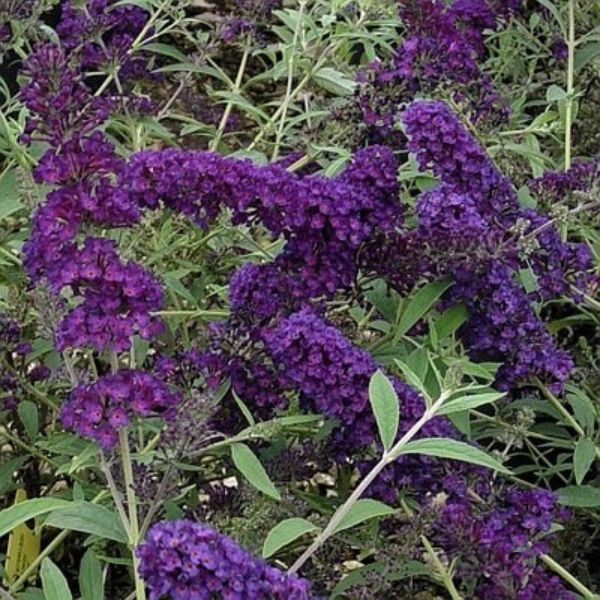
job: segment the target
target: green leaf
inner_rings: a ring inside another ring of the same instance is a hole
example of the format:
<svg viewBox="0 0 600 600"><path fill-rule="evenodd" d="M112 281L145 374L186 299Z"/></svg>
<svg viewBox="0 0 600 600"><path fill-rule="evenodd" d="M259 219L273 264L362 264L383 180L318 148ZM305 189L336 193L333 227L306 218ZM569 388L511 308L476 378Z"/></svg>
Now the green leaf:
<svg viewBox="0 0 600 600"><path fill-rule="evenodd" d="M454 284L451 281L446 280L442 281L436 281L428 284L417 292L409 302L402 316L398 327L395 333L397 338L408 332L437 302L445 291Z"/></svg>
<svg viewBox="0 0 600 600"><path fill-rule="evenodd" d="M425 438L407 443L394 457L406 454L423 454L436 457L457 460L483 466L502 473L509 474L511 472L495 459L490 456L486 453L466 443L455 440L443 438Z"/></svg>
<svg viewBox="0 0 600 600"><path fill-rule="evenodd" d="M600 489L587 485L581 485L577 486L568 486L561 489L557 490L558 500L559 503L564 505L573 507L590 508L600 506Z"/></svg>
<svg viewBox="0 0 600 600"><path fill-rule="evenodd" d="M248 407L233 389L231 389L234 400L248 423L251 427L255 426L256 422L253 416Z"/></svg>
<svg viewBox="0 0 600 600"><path fill-rule="evenodd" d="M231 446L231 451L232 459L236 467L248 481L252 485L266 495L276 500L281 500L280 494L271 481L267 473L257 457L247 445L240 443L236 443Z"/></svg>
<svg viewBox="0 0 600 600"><path fill-rule="evenodd" d="M595 58L600 55L600 41L595 41L584 45L579 49L575 53L574 61L575 69L580 70Z"/></svg>
<svg viewBox="0 0 600 600"><path fill-rule="evenodd" d="M96 556L94 551L91 547L84 555L81 561L79 575L79 584L81 600L104 600L104 586L102 568L101 563Z"/></svg>
<svg viewBox="0 0 600 600"><path fill-rule="evenodd" d="M467 309L463 304L457 304L444 312L437 320L435 326L439 340L443 340L457 331L463 323L467 322L469 315Z"/></svg>
<svg viewBox="0 0 600 600"><path fill-rule="evenodd" d="M581 390L574 387L569 387L570 394L567 395L567 398L572 407L577 421L588 433L592 434L594 431L597 417L596 412L596 408L592 400Z"/></svg>
<svg viewBox="0 0 600 600"><path fill-rule="evenodd" d="M594 443L586 438L582 438L576 443L574 454L574 472L577 485L581 484L594 461L596 456L596 448Z"/></svg>
<svg viewBox="0 0 600 600"><path fill-rule="evenodd" d="M398 359L394 359L394 361L397 366L401 371L408 384L420 391L426 399L430 399L430 395L424 384L418 376L407 364L403 362Z"/></svg>
<svg viewBox="0 0 600 600"><path fill-rule="evenodd" d="M67 507L53 511L45 521L45 525L63 529L78 531L98 536L102 538L124 543L128 542L128 537L118 516L107 508L88 502L82 501L72 503Z"/></svg>
<svg viewBox="0 0 600 600"><path fill-rule="evenodd" d="M505 396L506 393L494 392L463 396L446 402L437 412L437 414L449 414L469 410L485 404L494 402Z"/></svg>
<svg viewBox="0 0 600 600"><path fill-rule="evenodd" d="M395 514L395 510L387 505L379 501L371 499L360 499L355 503L347 514L342 519L335 529L336 533L353 527L370 519L387 516Z"/></svg>
<svg viewBox="0 0 600 600"><path fill-rule="evenodd" d="M163 279L168 288L179 295L185 299L193 305L197 305L197 301L191 293L181 282L175 275L174 273L166 273L163 275Z"/></svg>
<svg viewBox="0 0 600 600"><path fill-rule="evenodd" d="M161 43L150 43L145 45L140 49L148 51L170 57L180 62L188 62L188 57L176 48L167 44Z"/></svg>
<svg viewBox="0 0 600 600"><path fill-rule="evenodd" d="M17 410L19 417L25 428L28 437L31 441L35 441L37 437L39 425L38 410L37 405L30 401L21 401L18 406Z"/></svg>
<svg viewBox="0 0 600 600"><path fill-rule="evenodd" d="M345 96L354 93L357 84L351 79L347 77L342 73L330 67L325 67L318 70L313 76L313 80L322 88L338 96Z"/></svg>
<svg viewBox="0 0 600 600"><path fill-rule="evenodd" d="M262 553L263 558L268 558L275 554L280 549L284 547L307 533L318 530L318 527L306 519L298 518L289 518L281 522L271 529L266 538L263 546Z"/></svg>
<svg viewBox="0 0 600 600"><path fill-rule="evenodd" d="M567 96L567 94L565 90L556 84L552 84L546 91L546 98L547 102L557 102L565 100Z"/></svg>
<svg viewBox="0 0 600 600"><path fill-rule="evenodd" d="M383 446L386 451L390 449L396 437L399 424L399 400L392 384L381 370L377 370L370 379L369 388L369 398L372 410L376 420L379 433Z"/></svg>
<svg viewBox="0 0 600 600"><path fill-rule="evenodd" d="M40 574L44 593L46 600L72 600L72 595L65 577L60 570L52 561L50 558L46 558L41 562Z"/></svg>
<svg viewBox="0 0 600 600"><path fill-rule="evenodd" d="M0 222L4 220L7 217L25 207L20 200L18 190L15 169L5 172L0 178Z"/></svg>
<svg viewBox="0 0 600 600"><path fill-rule="evenodd" d="M70 506L73 502L54 498L36 498L22 502L0 511L0 538L22 523L37 516L62 508Z"/></svg>

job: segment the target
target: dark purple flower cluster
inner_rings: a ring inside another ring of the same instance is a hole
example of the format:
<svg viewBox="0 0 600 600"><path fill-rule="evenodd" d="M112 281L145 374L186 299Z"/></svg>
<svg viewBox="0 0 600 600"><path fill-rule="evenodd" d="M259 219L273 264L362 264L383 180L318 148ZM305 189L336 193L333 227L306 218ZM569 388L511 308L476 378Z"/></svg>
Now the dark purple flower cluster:
<svg viewBox="0 0 600 600"><path fill-rule="evenodd" d="M138 6L118 3L113 0L87 0L83 3L74 1L67 2L63 5L61 19L57 29L62 46L70 53L77 52L81 66L86 69L106 68L111 66L119 68L119 79L123 81L129 78L145 74L147 60L139 55L132 57L129 52L133 42L143 30L147 20L147 13Z"/></svg>
<svg viewBox="0 0 600 600"><path fill-rule="evenodd" d="M552 523L562 521L568 517L568 511L556 507L554 495L544 490L508 490L491 504L477 504L464 498L454 497L445 503L440 516L433 526L436 544L453 554L460 548L456 571L457 579L474 585L476 597L496 600L511 598L522 600L538 600L549 597L572 600L576 597L566 590L558 577L549 575L536 564L536 559L548 550L548 543L543 537L549 533Z"/></svg>
<svg viewBox="0 0 600 600"><path fill-rule="evenodd" d="M95 97L84 83L81 69L74 65L61 46L49 43L37 47L24 64L24 73L30 80L20 89L23 102L30 112L26 126L24 140L28 141L34 132L53 146L58 146L75 136L81 137L93 130L109 116L111 104L102 97Z"/></svg>
<svg viewBox="0 0 600 600"><path fill-rule="evenodd" d="M101 99L97 101L82 81L82 66L71 61L60 46L46 44L37 49L27 63L26 71L31 80L24 88L25 101L31 113L28 132L37 131L50 146L40 161L34 173L37 182L59 186L48 194L47 200L34 212L30 238L23 247L25 265L33 282L46 282L56 296L67 286L83 300L60 321L56 334L57 349L90 345L96 349L120 351L129 348L134 332L148 340L161 330L160 321L150 314L162 307L162 295L158 282L140 266L130 261L125 264L120 260L114 242L86 236L81 246L77 237L88 221L110 227L128 226L139 221L141 212L122 188L116 185L116 178L124 166L124 161L116 156L114 147L96 128L109 114Z"/></svg>
<svg viewBox="0 0 600 600"><path fill-rule="evenodd" d="M336 440L342 442L350 455L354 449L369 445L374 439L375 424L370 409L367 391L370 377L377 368L370 354L356 347L334 327L328 324L312 310L307 308L279 321L273 329L265 333L268 352L285 375L301 393L300 405L304 411L321 413L337 419L344 428Z"/></svg>
<svg viewBox="0 0 600 600"><path fill-rule="evenodd" d="M202 226L214 219L225 206L232 210L235 222L261 222L275 236L283 236L288 242L275 264L282 270L300 275L302 283L291 290L305 297L331 295L338 289L351 284L357 272L354 257L359 246L370 238L376 229L390 229L399 221L400 215L394 158L389 149L375 146L357 152L352 162L340 176L331 179L317 176L299 177L276 165L257 167L250 162L223 158L213 153L170 150L159 152L143 152L136 154L121 175L122 186L139 205L155 209L161 204L189 216Z"/></svg>
<svg viewBox="0 0 600 600"><path fill-rule="evenodd" d="M589 191L598 179L599 171L600 158L595 158L594 160L587 162L580 161L576 162L566 171L548 171L542 176L532 181L529 185L531 190L542 198L550 203L554 203L563 200L570 194L574 192L585 192Z"/></svg>
<svg viewBox="0 0 600 600"><path fill-rule="evenodd" d="M408 149L415 154L422 170L431 169L436 176L454 191L468 196L476 205L477 211L487 220L502 217L507 211L514 212L518 207L517 197L509 180L499 172L485 151L476 141L446 104L438 101L415 101L404 111L402 118L408 140Z"/></svg>
<svg viewBox="0 0 600 600"><path fill-rule="evenodd" d="M82 298L82 302L65 316L58 326L56 337L56 348L60 350L90 345L99 351L104 350L122 351L130 348L132 335L136 332L145 339L151 339L162 330L161 321L150 314L162 307L162 293L160 285L146 270L132 260L124 264L118 256L114 242L98 238L87 237L81 249L73 249L67 264L63 263L60 272L56 275L61 279L52 281L53 286L63 288L68 286Z"/></svg>
<svg viewBox="0 0 600 600"><path fill-rule="evenodd" d="M393 133L392 128L397 117L394 106L413 97L416 91L432 91L440 86L451 91L456 102L466 102L474 111L474 120L484 117L505 118L507 110L502 104L489 76L481 71L479 62L485 55L485 32L499 28L506 18L521 9L522 0L510 2L495 2L487 0L454 0L450 2L443 0L403 0L399 5L399 14L407 29L408 35L396 51L393 64L388 66L375 62L359 75L359 82L363 88L359 101L365 122L388 135Z"/></svg>
<svg viewBox="0 0 600 600"><path fill-rule="evenodd" d="M151 600L157 600L167 596L175 600L209 600L216 597L226 600L308 600L315 597L310 593L310 583L292 574L287 574L252 556L230 538L210 528L188 520L159 522L149 530L145 541L137 550L140 561L139 571L149 590Z"/></svg>
<svg viewBox="0 0 600 600"><path fill-rule="evenodd" d="M405 270L409 276L428 274L432 277L451 274L457 282L449 294L449 301L462 301L467 305L471 318L461 331L467 347L474 357L484 360L499 360L505 363L499 372L498 383L506 389L531 376L539 376L558 390L569 373L573 363L565 353L555 348L554 342L531 305L534 298L548 299L569 292L572 284L584 287L589 283L588 271L591 263L589 250L584 244L563 243L555 226L545 217L532 210L521 209L510 181L499 172L489 157L443 102L416 101L406 110L403 117L409 148L416 156L422 170L431 169L442 183L417 198L418 229L407 234L413 246L422 243L418 256L425 257L426 267ZM519 269L532 268L538 289L528 294L518 281ZM406 243L401 233L390 241L401 249ZM405 282L405 288L416 282ZM403 262L411 261L410 257L404 257ZM379 253L389 264L389 258Z"/></svg>
<svg viewBox="0 0 600 600"><path fill-rule="evenodd" d="M492 263L488 272L475 278L469 277L463 281L457 280L457 289L451 294L454 298L459 297L464 301L469 311L469 321L461 330L464 342L475 360L497 360L502 363L497 375L496 385L502 389L511 389L520 382L535 376L546 382L554 392L559 392L574 366L568 353L556 348L552 337L532 308L531 301L521 284L516 281L508 269L500 264Z"/></svg>
<svg viewBox="0 0 600 600"><path fill-rule="evenodd" d="M273 263L258 265L254 263L246 263L235 271L229 282L229 303L231 309L238 317L262 320L271 318L278 314L289 301L293 295L292 290L295 280L282 274Z"/></svg>
<svg viewBox="0 0 600 600"><path fill-rule="evenodd" d="M65 427L71 428L79 434L95 440L105 449L111 448L118 442L118 430L126 426L136 417L160 416L168 420L174 417L180 398L161 381L143 370L120 370L113 374L103 376L91 384L80 384L72 391L68 401L64 403L61 409L61 419Z"/></svg>

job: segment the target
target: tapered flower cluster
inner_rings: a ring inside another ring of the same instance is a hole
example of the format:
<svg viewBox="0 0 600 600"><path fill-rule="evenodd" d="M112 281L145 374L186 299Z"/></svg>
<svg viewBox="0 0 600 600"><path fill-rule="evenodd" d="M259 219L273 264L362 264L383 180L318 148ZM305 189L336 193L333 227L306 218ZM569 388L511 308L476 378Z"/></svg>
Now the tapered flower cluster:
<svg viewBox="0 0 600 600"><path fill-rule="evenodd" d="M331 296L337 289L351 285L357 273L355 254L361 244L370 238L377 229L391 229L400 219L394 158L388 148L374 146L357 152L352 162L342 174L335 178L296 176L278 165L259 167L250 162L224 158L212 153L169 150L158 152L147 151L136 154L121 175L122 186L139 205L155 209L162 205L187 215L202 227L210 222L225 208L232 210L235 223L262 223L275 236L283 236L288 243L276 261L277 268L303 280L290 290L305 297Z"/></svg>
<svg viewBox="0 0 600 600"><path fill-rule="evenodd" d="M387 240L391 250L374 249L371 254L373 266L380 260L383 272L394 270L389 280L403 289L410 289L420 277L435 278L450 274L456 283L448 294L448 302L464 302L472 317L460 331L467 347L476 359L502 361L497 383L506 390L531 376L538 376L558 391L573 366L568 355L554 346L554 341L533 308L532 300L553 298L560 294L570 294L572 286L583 289L594 282L586 273L590 268L591 256L587 245L563 242L554 224L546 217L530 209L521 209L510 181L499 172L489 157L445 104L433 101L416 101L405 111L403 118L409 148L415 155L422 170L431 170L441 180L438 186L420 195L416 205L418 229L392 236ZM536 281L536 290L525 290L520 280L520 270L530 268ZM419 266L412 266L413 259L407 248L417 252Z"/></svg>
<svg viewBox="0 0 600 600"><path fill-rule="evenodd" d="M548 541L544 538L550 530L553 522L560 522L568 517L568 511L557 508L553 494L544 490L510 490L495 500L493 507L481 507L458 496L454 496L443 508L439 519L433 526L436 543L445 550L455 552L456 548L461 548L462 556L457 571L457 579L470 583L475 588L477 597L501 600L511 597L521 600L532 600L551 597L563 600L573 600L576 596L566 590L558 577L552 576L536 565L536 559L548 550Z"/></svg>
<svg viewBox="0 0 600 600"><path fill-rule="evenodd" d="M499 172L485 151L474 139L450 109L446 103L438 101L415 101L403 114L402 119L408 139L408 149L415 154L420 166L424 170L429 169L455 192L467 195L476 203L477 211L488 220L501 217L508 211L515 211L518 207L518 201L510 181Z"/></svg>
<svg viewBox="0 0 600 600"><path fill-rule="evenodd" d="M226 600L308 600L315 597L310 594L310 583L292 574L287 574L254 557L228 537L210 528L188 520L158 523L149 530L145 541L137 550L140 561L139 571L149 590L151 600L157 600L167 596L175 600L209 600L216 597Z"/></svg>
<svg viewBox="0 0 600 600"><path fill-rule="evenodd" d="M33 282L45 282L56 296L68 287L82 301L67 313L57 326L56 345L58 349L90 346L98 350L120 351L129 348L132 335L137 333L148 340L161 330L160 322L150 314L162 307L162 296L158 282L138 264L120 261L114 242L88 236L81 240L80 233L90 223L110 227L128 227L140 220L140 210L115 182L125 162L116 155L114 147L96 127L109 115L106 100L94 97L83 81L82 65L61 46L46 44L37 49L28 62L25 70L30 79L23 91L25 102L30 111L27 131L50 144L33 174L38 182L57 186L34 213L30 237L23 249L26 267Z"/></svg>
<svg viewBox="0 0 600 600"><path fill-rule="evenodd" d="M592 188L593 184L597 182L600 174L600 158L596 157L594 160L587 162L580 161L576 162L566 171L549 171L540 177L532 181L529 186L535 193L544 199L554 203L563 200L570 194L574 192L587 192Z"/></svg>
<svg viewBox="0 0 600 600"><path fill-rule="evenodd" d="M25 129L26 141L34 133L54 146L64 143L76 135L82 136L92 131L109 116L110 104L104 97L94 97L83 80L82 72L65 51L63 47L55 44L48 43L39 46L25 62L24 71L30 80L21 88L21 96L30 113Z"/></svg>
<svg viewBox="0 0 600 600"><path fill-rule="evenodd" d="M138 54L133 58L129 51L134 41L144 28L148 17L147 13L138 6L118 3L113 0L87 0L83 3L74 1L67 2L63 5L60 23L57 28L62 46L70 52L77 52L82 67L92 70L102 67L119 68L119 79L123 82L129 78L145 74L147 60Z"/></svg>
<svg viewBox="0 0 600 600"><path fill-rule="evenodd" d="M64 403L61 409L61 419L64 425L81 435L95 440L105 449L111 449L118 441L118 430L127 426L136 417L159 416L167 420L174 417L179 400L178 395L172 392L162 381L142 370L120 370L113 374L104 376L91 384L80 384L72 391L68 401Z"/></svg>
<svg viewBox="0 0 600 600"><path fill-rule="evenodd" d="M91 346L99 351L105 350L120 351L129 349L132 337L136 332L144 339L151 339L162 330L162 323L150 313L162 307L162 292L160 286L152 276L138 264L132 261L125 263L121 262L113 242L98 238L86 238L82 248L75 251L71 257L71 261L61 272L61 287L68 286L82 297L82 302L68 314L58 325L56 344L58 350L74 347Z"/></svg>
<svg viewBox="0 0 600 600"><path fill-rule="evenodd" d="M395 134L393 127L397 117L397 105L403 101L409 101L417 91L431 92L439 87L451 93L455 101L464 102L473 113L473 120L484 118L503 119L508 111L502 104L489 76L481 70L480 63L485 55L485 32L500 28L509 16L519 11L523 4L522 0L507 2L484 0L403 0L397 4L399 15L407 30L407 35L396 51L391 66L375 62L358 77L363 89L359 102L366 125L372 126L378 140L381 133L385 138Z"/></svg>

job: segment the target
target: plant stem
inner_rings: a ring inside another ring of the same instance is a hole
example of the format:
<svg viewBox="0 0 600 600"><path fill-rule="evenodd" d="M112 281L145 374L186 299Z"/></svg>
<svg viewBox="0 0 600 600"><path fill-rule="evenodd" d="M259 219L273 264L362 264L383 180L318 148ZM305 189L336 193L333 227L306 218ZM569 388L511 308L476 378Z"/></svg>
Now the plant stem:
<svg viewBox="0 0 600 600"><path fill-rule="evenodd" d="M288 62L288 68L286 90L285 96L281 106L282 108L279 126L272 155L272 160L276 160L281 144L285 127L285 121L292 96L296 48L301 29L303 22L304 13L306 6L306 0L299 0L299 6L298 17L293 36Z"/></svg>
<svg viewBox="0 0 600 600"><path fill-rule="evenodd" d="M565 170L568 170L572 164L572 137L574 94L574 63L576 46L575 35L575 0L568 0L568 39L566 40L568 51L567 80L567 95L565 111Z"/></svg>
<svg viewBox="0 0 600 600"><path fill-rule="evenodd" d="M440 560L437 554L428 539L422 534L421 540L438 574L441 581L453 600L463 600L463 599L456 587L450 574Z"/></svg>
<svg viewBox="0 0 600 600"><path fill-rule="evenodd" d="M436 412L451 394L450 390L442 393L436 402L429 408L422 415L391 449L384 453L380 460L364 478L344 503L338 508L325 528L289 569L290 574L297 572L307 561L336 530L339 524L343 520L370 485L387 465L394 461L400 455L403 448L410 442L426 423L434 417Z"/></svg>
<svg viewBox="0 0 600 600"><path fill-rule="evenodd" d="M100 452L100 460L101 468L104 474L116 507L124 527L128 533L130 529L130 524L124 505L121 494L118 489L115 482L109 465L103 452Z"/></svg>
<svg viewBox="0 0 600 600"><path fill-rule="evenodd" d="M146 596L144 584L138 573L139 563L136 553L137 546L139 542L139 529L136 497L134 488L133 471L130 451L126 428L119 429L119 444L126 490L126 494L129 517L129 532L130 544L133 562L136 596L137 600L145 600Z"/></svg>
<svg viewBox="0 0 600 600"><path fill-rule="evenodd" d="M233 99L228 101L228 102L219 124L216 134L209 147L210 151L216 151L224 133L233 107ZM239 95L250 52L250 38L248 38L246 42L232 91L235 94Z"/></svg>
<svg viewBox="0 0 600 600"><path fill-rule="evenodd" d="M585 600L598 600L600 596L595 594L590 590L556 561L546 554L542 554L540 557L543 562L551 569L574 588L583 596Z"/></svg>

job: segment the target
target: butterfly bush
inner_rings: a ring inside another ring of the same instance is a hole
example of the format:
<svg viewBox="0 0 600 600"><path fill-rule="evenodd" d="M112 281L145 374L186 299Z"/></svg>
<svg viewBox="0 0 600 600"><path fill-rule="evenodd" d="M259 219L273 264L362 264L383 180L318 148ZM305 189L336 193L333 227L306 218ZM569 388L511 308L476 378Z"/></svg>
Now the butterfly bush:
<svg viewBox="0 0 600 600"><path fill-rule="evenodd" d="M29 81L22 94L30 113L24 140L43 140L49 145L34 174L38 182L55 186L34 214L30 238L24 248L25 265L33 283L47 285L62 307L67 290L78 300L56 326L57 350L90 347L98 351L129 351L134 333L152 341L163 329L155 314L163 306L159 280L141 265L121 259L116 242L89 234L94 227L123 228L138 223L144 211L166 209L186 216L200 227L207 227L226 209L234 224L259 225L284 242L282 252L267 265L246 264L233 274L228 289L232 318L210 327L207 349L157 358L154 373L124 369L76 386L60 412L64 425L110 449L115 444L118 430L140 416L172 417L180 398L170 387L201 371L210 387L230 376L233 389L260 415L273 415L295 394L303 411L319 412L335 420L331 446L334 457L367 472L378 434L368 401L368 382L378 365L327 319L325 301L342 292L358 292L360 273L383 275L402 292L423 280L450 276L455 283L441 302L447 306L464 302L471 317L459 333L475 359L503 361L496 384L507 390L537 375L558 391L571 370L571 359L557 347L531 304L592 283L586 276L590 256L582 246L562 242L553 223L540 213L520 209L515 190L444 102L414 101L402 115L408 145L423 170L432 170L440 184L416 198L417 228L407 227L399 199L395 160L389 147L375 145L357 151L345 169L334 178L289 173L281 163L263 166L213 153L173 149L136 152L124 160L101 129L116 104L107 94L94 95L85 82L85 71L118 57L144 29L143 11L90 0L86 11L66 6L60 43L39 46L25 66ZM477 467L409 454L385 470L369 492L393 503L400 493L413 493L424 505L443 495L442 510L430 527L433 542L458 561L458 578L476 582L478 596L527 598L572 597L536 563L546 546L536 538L549 532L550 523L566 516L555 508L553 496L519 491L501 481L492 486ZM308 598L309 584L258 562L227 538L200 525L185 521L155 525L139 552L140 572L155 599L168 592L174 598L207 598L216 591L224 598ZM403 6L403 18L419 33L398 56L396 67L413 93L425 77L435 82L454 65L456 81L466 85L479 77L475 61L483 52L482 31L495 25L519 6L459 1L449 4L433 1L429 18L415 1ZM424 399L401 381L393 379L402 412L400 436L424 413ZM428 437L461 437L447 418L433 418L420 433ZM526 293L517 276L526 263L537 277L538 290ZM551 190L574 186L557 179L547 185ZM483 95L492 93L481 77ZM129 75L140 70L133 61Z"/></svg>
<svg viewBox="0 0 600 600"><path fill-rule="evenodd" d="M120 370L113 374L104 376L90 384L79 384L71 393L69 398L62 406L60 415L63 424L83 436L94 439L105 449L112 448L118 441L118 430L128 425L135 416L144 417L157 415L169 420L174 418L179 399L164 383L149 373L141 370Z"/></svg>
<svg viewBox="0 0 600 600"><path fill-rule="evenodd" d="M378 240L363 258L365 269L372 268L384 274L399 291L410 289L421 278L436 279L450 274L456 282L447 295L447 303L463 302L469 311L470 319L461 329L461 336L474 359L502 362L496 384L502 389L511 389L522 380L537 376L558 392L572 369L572 361L564 351L558 349L533 307L534 299L548 300L562 294L573 295L572 289L592 289L596 282L589 274L591 267L591 254L586 244L563 242L558 231L549 218L533 210L521 208L511 182L500 173L489 157L445 103L434 101L416 101L409 106L402 116L409 147L422 170L431 170L441 182L436 187L421 194L416 201L417 229L392 234L386 241ZM536 279L536 290L527 292L520 281L520 271L529 268Z"/></svg>
<svg viewBox="0 0 600 600"><path fill-rule="evenodd" d="M562 600L574 600L575 595L567 591L558 577L550 575L535 563L539 555L548 551L547 535L553 523L569 517L565 508L556 508L553 494L544 490L509 490L491 506L480 507L477 503L465 501L464 496L456 496L444 503L439 520L433 524L433 534L437 545L451 554L455 548L461 548L463 555L457 573L458 579L477 581L476 597L497 600L512 598L520 600L532 600L546 598L558 598ZM462 482L455 482L456 491L468 492Z"/></svg>
<svg viewBox="0 0 600 600"><path fill-rule="evenodd" d="M287 574L254 557L228 537L210 528L188 520L157 523L149 531L145 541L138 549L137 553L140 560L140 573L149 588L151 600L167 596L175 600L209 600L214 597L230 600L308 600L317 597L310 594L310 583L292 574Z"/></svg>
<svg viewBox="0 0 600 600"><path fill-rule="evenodd" d="M398 117L398 107L419 92L431 92L438 89L451 94L454 101L468 106L474 121L503 121L509 112L494 87L490 76L482 71L479 63L485 56L485 31L500 29L512 15L522 10L522 0L499 2L488 0L409 0L398 3L398 14L407 30L407 35L395 52L390 64L375 62L359 73L358 82L361 89L358 102L365 122L371 129L371 136L376 139L397 138L395 127Z"/></svg>

